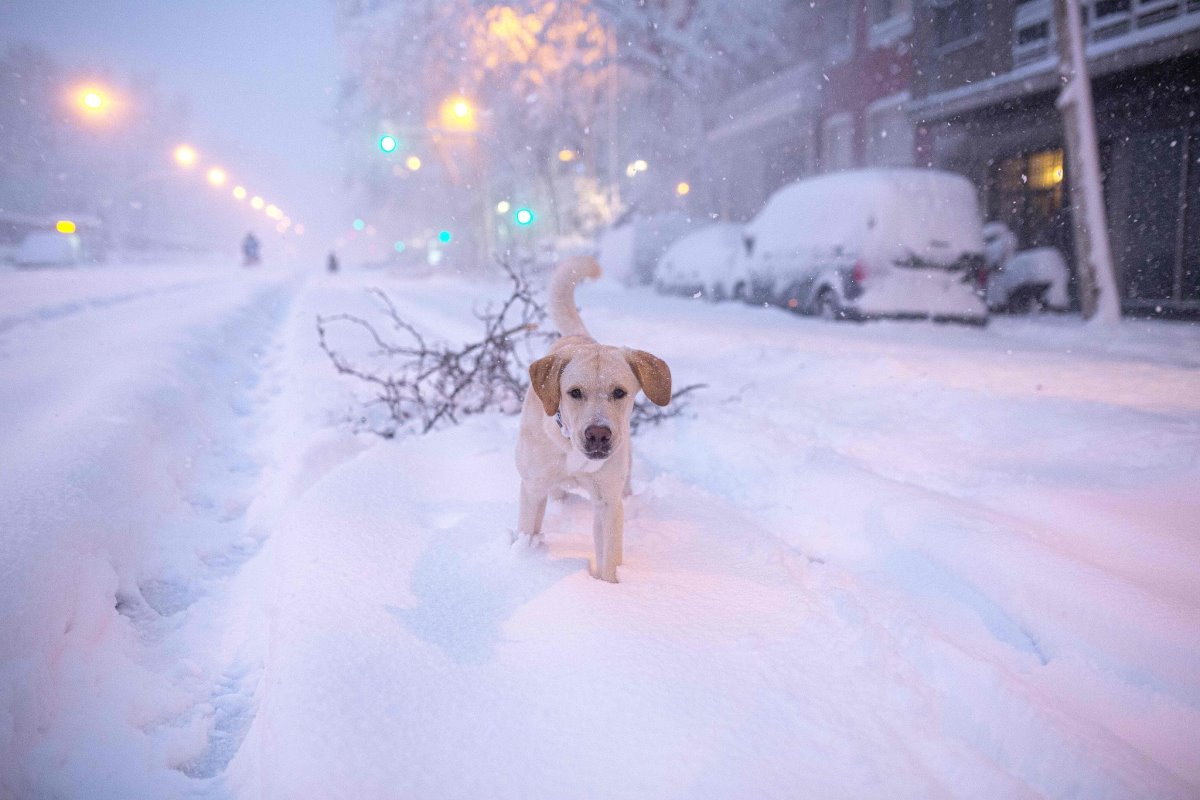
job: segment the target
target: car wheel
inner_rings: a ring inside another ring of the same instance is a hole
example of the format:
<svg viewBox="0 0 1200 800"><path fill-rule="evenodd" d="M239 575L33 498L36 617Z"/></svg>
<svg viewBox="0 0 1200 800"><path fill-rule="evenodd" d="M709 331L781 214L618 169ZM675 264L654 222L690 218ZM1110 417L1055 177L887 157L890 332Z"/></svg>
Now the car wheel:
<svg viewBox="0 0 1200 800"><path fill-rule="evenodd" d="M823 319L832 320L837 320L843 318L843 312L832 289L825 288L818 294L815 305L816 314Z"/></svg>

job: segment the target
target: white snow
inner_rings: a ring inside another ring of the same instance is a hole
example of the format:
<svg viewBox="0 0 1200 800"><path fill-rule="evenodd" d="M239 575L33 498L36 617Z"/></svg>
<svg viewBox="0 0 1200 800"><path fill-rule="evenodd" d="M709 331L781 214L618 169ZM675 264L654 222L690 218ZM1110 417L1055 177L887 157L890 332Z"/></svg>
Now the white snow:
<svg viewBox="0 0 1200 800"><path fill-rule="evenodd" d="M1193 797L1200 789L1199 615L1200 331L1190 325L1126 320L1101 338L1074 318L1003 319L982 330L899 323L835 325L737 304L703 305L605 285L580 289L583 317L600 340L648 349L671 363L677 385L706 382L684 415L638 434L620 585L587 577L590 509L580 498L550 508L546 549L508 546L516 511L515 418L486 415L429 436L385 441L348 429L359 388L338 378L314 344L316 313L371 313L365 285L381 284L416 325L455 340L473 334L472 306L501 288L449 277L407 282L379 272L303 276L224 269L0 272L0 411L4 476L0 491L0 797L98 797Z"/></svg>
<svg viewBox="0 0 1200 800"><path fill-rule="evenodd" d="M1022 287L1035 286L1046 286L1043 298L1046 304L1053 308L1066 309L1069 304L1067 283L1069 279L1068 270L1062 255L1055 247L1040 247L1014 253L1005 261L999 269L989 274L986 290L988 306L1002 306L1011 298L1014 292Z"/></svg>
<svg viewBox="0 0 1200 800"><path fill-rule="evenodd" d="M668 288L711 290L714 285L720 285L728 293L735 280L734 270L739 250L742 246L742 226L730 223L716 223L702 227L683 236L669 247L659 261L656 271L656 282Z"/></svg>
<svg viewBox="0 0 1200 800"><path fill-rule="evenodd" d="M964 176L938 170L918 169L866 169L848 171L801 180L776 192L746 227L746 234L755 238L755 251L778 254L798 251L804 255L842 253L871 262L886 263L912 256L935 265L950 265L966 254L982 254L982 224L974 187Z"/></svg>
<svg viewBox="0 0 1200 800"><path fill-rule="evenodd" d="M80 238L74 234L65 234L49 231L34 231L24 237L16 251L14 258L15 263L25 266L53 266L74 265L80 261L81 247Z"/></svg>

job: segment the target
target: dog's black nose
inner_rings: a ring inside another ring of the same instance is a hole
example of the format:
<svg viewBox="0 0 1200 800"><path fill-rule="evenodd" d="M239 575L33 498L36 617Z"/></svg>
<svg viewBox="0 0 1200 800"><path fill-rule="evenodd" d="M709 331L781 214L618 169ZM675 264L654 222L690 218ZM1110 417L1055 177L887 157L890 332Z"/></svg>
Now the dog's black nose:
<svg viewBox="0 0 1200 800"><path fill-rule="evenodd" d="M601 425L590 425L584 430L585 440L585 445L588 450L606 450L610 447L612 432L609 427Z"/></svg>

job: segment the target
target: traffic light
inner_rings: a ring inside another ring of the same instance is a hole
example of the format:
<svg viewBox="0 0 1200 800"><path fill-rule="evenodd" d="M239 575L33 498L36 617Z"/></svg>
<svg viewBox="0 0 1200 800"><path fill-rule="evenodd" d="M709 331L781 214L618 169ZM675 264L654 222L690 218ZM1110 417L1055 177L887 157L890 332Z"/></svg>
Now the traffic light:
<svg viewBox="0 0 1200 800"><path fill-rule="evenodd" d="M385 153L392 153L398 148L399 142L396 137L386 133L385 135L381 136L378 142L378 145L381 151Z"/></svg>
<svg viewBox="0 0 1200 800"><path fill-rule="evenodd" d="M535 216L533 211L526 207L520 207L514 213L514 220L517 225L523 227L528 227L534 222Z"/></svg>
<svg viewBox="0 0 1200 800"><path fill-rule="evenodd" d="M450 243L452 239L452 235L450 231L446 230L441 230L438 235L438 240L443 243Z"/></svg>

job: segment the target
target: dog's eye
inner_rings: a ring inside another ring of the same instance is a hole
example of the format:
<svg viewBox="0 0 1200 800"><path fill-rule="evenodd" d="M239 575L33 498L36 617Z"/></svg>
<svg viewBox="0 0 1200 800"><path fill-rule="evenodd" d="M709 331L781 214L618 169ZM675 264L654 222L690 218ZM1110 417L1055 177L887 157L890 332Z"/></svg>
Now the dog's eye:
<svg viewBox="0 0 1200 800"><path fill-rule="evenodd" d="M571 398L578 400L583 398L583 394L580 388L573 388L568 393Z"/></svg>
<svg viewBox="0 0 1200 800"><path fill-rule="evenodd" d="M624 398L627 394L626 390L622 388L617 388L613 391L612 395L614 399L620 399Z"/></svg>

